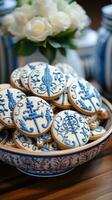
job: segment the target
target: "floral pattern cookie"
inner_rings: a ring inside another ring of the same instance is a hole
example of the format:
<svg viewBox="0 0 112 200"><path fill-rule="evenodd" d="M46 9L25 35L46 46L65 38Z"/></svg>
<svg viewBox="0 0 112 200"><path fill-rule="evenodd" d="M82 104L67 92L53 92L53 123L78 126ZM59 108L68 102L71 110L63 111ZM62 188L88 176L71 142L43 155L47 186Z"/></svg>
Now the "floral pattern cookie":
<svg viewBox="0 0 112 200"><path fill-rule="evenodd" d="M65 149L78 147L83 145L87 143L89 139L90 135L90 130L88 125L85 120L80 114L75 111L69 110L65 110L60 112L55 116L51 130L52 131L52 135L57 144L59 145L60 149Z"/></svg>
<svg viewBox="0 0 112 200"><path fill-rule="evenodd" d="M69 101L71 102L72 106L80 112L84 114L89 114L91 115L97 112L101 109L102 105L102 101L100 93L97 90L92 84L82 78L78 78L80 77L76 78L75 78L74 82L71 85L68 92Z"/></svg>
<svg viewBox="0 0 112 200"><path fill-rule="evenodd" d="M10 89L7 89L0 91L0 119L1 123L2 123L7 127L11 128L15 127L15 125L13 121L13 111L17 103L26 97L26 95L22 92L19 90L12 88L8 88Z"/></svg>
<svg viewBox="0 0 112 200"><path fill-rule="evenodd" d="M28 97L24 99L19 103L17 104L14 110L13 117L14 115L14 121L16 125L17 128L22 132L30 137L35 137L37 138L38 136L43 134L47 132L50 128L52 124L53 120L53 112L50 105L44 100L42 98L36 97Z"/></svg>
<svg viewBox="0 0 112 200"><path fill-rule="evenodd" d="M43 64L38 70L34 70L31 74L29 78L29 86L32 93L45 99L50 100L57 98L64 90L66 85L66 81L65 76L62 72L55 67L47 64Z"/></svg>
<svg viewBox="0 0 112 200"><path fill-rule="evenodd" d="M43 62L33 62L31 63L30 63L24 66L23 70L22 70L20 79L21 79L22 84L24 87L25 89L26 87L26 90L30 91L29 84L29 76L33 70L35 70L39 68L40 67L41 69L41 64L42 66Z"/></svg>

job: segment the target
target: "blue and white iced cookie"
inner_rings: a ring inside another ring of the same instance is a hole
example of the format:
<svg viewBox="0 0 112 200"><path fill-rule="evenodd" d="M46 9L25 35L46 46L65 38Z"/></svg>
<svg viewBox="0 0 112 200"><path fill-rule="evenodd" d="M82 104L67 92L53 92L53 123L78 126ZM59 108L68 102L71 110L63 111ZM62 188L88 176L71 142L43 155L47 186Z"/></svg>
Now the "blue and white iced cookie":
<svg viewBox="0 0 112 200"><path fill-rule="evenodd" d="M26 95L22 92L19 90L12 88L8 88L10 89L7 89L0 91L0 122L6 126L6 127L11 128L15 127L15 125L13 121L13 111L16 105L16 103L17 103L26 97Z"/></svg>
<svg viewBox="0 0 112 200"><path fill-rule="evenodd" d="M53 112L50 106L46 101L41 98L37 97L28 97L24 99L19 103L17 104L14 110L13 117L14 117L14 121L16 125L17 128L23 133L29 136L29 137L33 137L37 138L38 136L43 134L47 132L50 128L52 124L53 120Z"/></svg>
<svg viewBox="0 0 112 200"><path fill-rule="evenodd" d="M90 133L91 133L90 138L90 140L95 140L101 137L106 133L106 129L104 127L100 126L98 126L95 130L91 130Z"/></svg>
<svg viewBox="0 0 112 200"><path fill-rule="evenodd" d="M21 73L23 69L24 68L18 68L14 70L11 75L10 78L11 85L15 88L19 89L25 92L26 92L26 90L22 84L20 77L21 77Z"/></svg>
<svg viewBox="0 0 112 200"><path fill-rule="evenodd" d="M97 112L101 109L102 103L102 99L100 94L94 86L90 83L82 78L78 78L80 77L76 78L75 79L74 81L69 88L68 93L69 100L74 108L80 112L84 114L92 115L93 114Z"/></svg>
<svg viewBox="0 0 112 200"><path fill-rule="evenodd" d="M29 86L32 93L45 99L50 100L54 99L61 95L62 91L63 92L66 85L66 81L65 76L62 72L55 67L48 64L43 64L38 70L34 70L31 74L29 78Z"/></svg>
<svg viewBox="0 0 112 200"><path fill-rule="evenodd" d="M39 152L39 149L36 145L35 139L33 138L31 138L21 133L20 131L16 130L14 133L13 140L14 138L14 142L17 147L21 149L23 149L27 151L34 152Z"/></svg>
<svg viewBox="0 0 112 200"><path fill-rule="evenodd" d="M40 136L37 138L37 142L36 143L39 148L43 147L44 145L45 144L51 142L52 142L53 138L52 139L51 133L49 130L48 133L45 134Z"/></svg>
<svg viewBox="0 0 112 200"><path fill-rule="evenodd" d="M7 140L8 136L8 134L7 130L5 130L1 132L0 135L0 144L5 144Z"/></svg>
<svg viewBox="0 0 112 200"><path fill-rule="evenodd" d="M0 91L2 91L2 90L11 88L11 85L7 83L3 83L5 84L0 84Z"/></svg>
<svg viewBox="0 0 112 200"><path fill-rule="evenodd" d="M56 142L52 141L54 142L43 144L45 145L41 148L39 149L42 151L55 151L59 150L59 148Z"/></svg>
<svg viewBox="0 0 112 200"><path fill-rule="evenodd" d="M30 91L29 84L29 76L33 70L35 70L39 68L40 67L41 69L41 64L42 66L43 62L33 62L31 63L30 63L24 66L23 70L22 70L20 79L21 79L22 84L24 87L24 89L25 87L27 91Z"/></svg>
<svg viewBox="0 0 112 200"><path fill-rule="evenodd" d="M63 72L61 73L64 73L66 75L72 75L73 77L77 77L78 75L73 67L68 64L64 63L58 63L54 66L58 68Z"/></svg>
<svg viewBox="0 0 112 200"><path fill-rule="evenodd" d="M58 98L53 100L52 103L56 106L62 109L70 109L71 107L71 105L68 99L68 89L70 85L71 85L74 80L74 77L73 76L69 74L69 75L64 76L66 77L66 89L65 87L64 91Z"/></svg>
<svg viewBox="0 0 112 200"><path fill-rule="evenodd" d="M65 110L60 112L55 116L55 117L53 122L51 130L52 134L53 137L55 142L59 145L60 149L66 149L78 147L86 144L89 140L90 134L90 130L88 125L85 120L80 114L75 111L69 110Z"/></svg>

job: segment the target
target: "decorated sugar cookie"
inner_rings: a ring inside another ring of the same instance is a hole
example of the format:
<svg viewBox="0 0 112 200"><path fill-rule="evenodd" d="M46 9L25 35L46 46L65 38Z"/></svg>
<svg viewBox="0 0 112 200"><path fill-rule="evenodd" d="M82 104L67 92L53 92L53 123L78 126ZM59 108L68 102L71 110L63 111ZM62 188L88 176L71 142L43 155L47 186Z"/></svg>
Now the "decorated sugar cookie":
<svg viewBox="0 0 112 200"><path fill-rule="evenodd" d="M103 120L105 120L109 118L109 114L107 110L106 109L102 107L98 113L98 119Z"/></svg>
<svg viewBox="0 0 112 200"><path fill-rule="evenodd" d="M37 140L37 145L39 148L44 146L44 144L51 142L52 142L53 139L52 138L50 130L49 132L45 134L38 137Z"/></svg>
<svg viewBox="0 0 112 200"><path fill-rule="evenodd" d="M24 68L18 68L16 69L12 72L12 73L10 77L11 85L14 87L23 91L27 91L26 90L22 84L20 77L21 77L21 73L23 69Z"/></svg>
<svg viewBox="0 0 112 200"><path fill-rule="evenodd" d="M95 130L91 130L90 133L91 133L90 138L90 140L95 140L101 137L106 133L106 129L104 127L100 126L98 126Z"/></svg>
<svg viewBox="0 0 112 200"><path fill-rule="evenodd" d="M39 149L36 145L36 143L34 139L27 136L23 134L16 130L14 134L14 141L16 145L18 148L23 149L27 151L34 152L39 152Z"/></svg>
<svg viewBox="0 0 112 200"><path fill-rule="evenodd" d="M44 100L38 97L28 97L24 99L19 103L17 104L14 110L14 115L13 113L14 119L14 121L18 129L22 132L30 137L34 136L35 137L37 138L38 136L47 132L50 128L52 124L53 120L53 112L49 104Z"/></svg>
<svg viewBox="0 0 112 200"><path fill-rule="evenodd" d="M5 84L0 84L0 91L2 91L2 90L11 88L11 85L7 83L3 83Z"/></svg>
<svg viewBox="0 0 112 200"><path fill-rule="evenodd" d="M6 127L4 125L0 123L0 132Z"/></svg>
<svg viewBox="0 0 112 200"><path fill-rule="evenodd" d="M22 92L19 90L12 88L8 88L10 89L7 89L0 91L0 119L1 123L10 128L13 127L15 127L15 125L13 121L13 111L16 105L16 103L17 103L23 99L24 99L26 95Z"/></svg>
<svg viewBox="0 0 112 200"><path fill-rule="evenodd" d="M73 70L73 66L72 68L69 64L63 63L57 63L55 66L59 68L62 72L63 73L66 75L72 75L73 77L77 77L78 75L74 69Z"/></svg>
<svg viewBox="0 0 112 200"><path fill-rule="evenodd" d="M72 75L67 75L65 76L66 78L66 88L65 88L63 93L56 99L52 101L53 104L58 107L64 109L70 109L71 107L71 105L68 99L68 88L71 84L73 82L74 78Z"/></svg>
<svg viewBox="0 0 112 200"><path fill-rule="evenodd" d="M62 72L55 67L47 64L43 64L38 70L34 70L31 74L29 78L29 86L32 93L36 95L44 98L48 100L51 100L58 97L63 92L66 85L66 81L65 76Z"/></svg>
<svg viewBox="0 0 112 200"><path fill-rule="evenodd" d="M91 115L97 112L101 109L102 103L102 101L101 96L95 87L87 81L82 78L78 78L80 77L76 78L75 78L74 82L71 85L68 92L69 100L74 108L81 112L81 113L85 114L89 114Z"/></svg>
<svg viewBox="0 0 112 200"><path fill-rule="evenodd" d="M0 135L0 144L5 144L7 140L8 134L9 133L5 130L1 132Z"/></svg>
<svg viewBox="0 0 112 200"><path fill-rule="evenodd" d="M35 70L42 67L40 66L44 63L42 62L34 62L30 63L26 65L25 66L22 71L21 73L21 77L20 77L22 84L24 87L25 88L29 91L30 91L29 84L29 76L33 70Z"/></svg>
<svg viewBox="0 0 112 200"><path fill-rule="evenodd" d="M90 130L88 125L85 120L80 114L75 111L69 110L65 110L60 112L55 116L52 126L51 131L52 131L52 135L54 139L55 142L59 145L60 149L65 149L78 147L83 145L87 143L89 139L90 135Z"/></svg>
<svg viewBox="0 0 112 200"><path fill-rule="evenodd" d="M45 145L41 148L39 149L42 151L55 151L59 150L59 148L56 142L52 141L54 142L43 144Z"/></svg>

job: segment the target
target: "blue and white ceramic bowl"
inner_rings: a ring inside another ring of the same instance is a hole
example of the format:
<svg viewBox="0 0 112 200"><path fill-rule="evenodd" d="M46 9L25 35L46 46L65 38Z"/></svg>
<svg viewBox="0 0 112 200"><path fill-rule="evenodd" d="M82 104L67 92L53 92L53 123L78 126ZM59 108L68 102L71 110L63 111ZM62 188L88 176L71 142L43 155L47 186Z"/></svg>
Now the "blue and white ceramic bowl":
<svg viewBox="0 0 112 200"><path fill-rule="evenodd" d="M66 173L70 171L75 168L75 167L84 163L90 160L100 153L106 144L107 143L112 131L112 106L107 100L103 98L103 103L104 107L108 110L109 114L109 118L106 123L105 127L107 131L106 130L106 134L99 139L84 146L73 149L56 151L52 152L47 152L31 153L20 149L16 149L12 147L6 147L2 145L0 145L0 160L13 166L14 166L20 170L20 171L29 175L40 177L49 177L61 175Z"/></svg>

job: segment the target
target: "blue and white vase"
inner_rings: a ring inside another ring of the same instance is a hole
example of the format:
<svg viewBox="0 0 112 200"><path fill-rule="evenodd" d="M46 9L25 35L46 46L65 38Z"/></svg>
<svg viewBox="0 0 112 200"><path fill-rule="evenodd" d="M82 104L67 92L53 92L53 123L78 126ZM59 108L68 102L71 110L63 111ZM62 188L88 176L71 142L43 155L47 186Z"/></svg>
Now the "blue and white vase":
<svg viewBox="0 0 112 200"><path fill-rule="evenodd" d="M97 45L96 49L95 58L95 64L93 68L93 74L94 78L98 81L104 90L104 91L110 95L110 96L112 100L112 4L110 5L108 5L102 8L102 25L100 29L99 29Z"/></svg>
<svg viewBox="0 0 112 200"><path fill-rule="evenodd" d="M12 70L17 67L18 63L17 65L17 59L13 50L14 45L13 38L10 36L5 36L1 31L0 33L0 83L8 82L9 81L9 77ZM4 0L0 1L0 26L1 28L1 23L2 17L6 14L10 13L15 7L16 5L16 1L14 0Z"/></svg>

